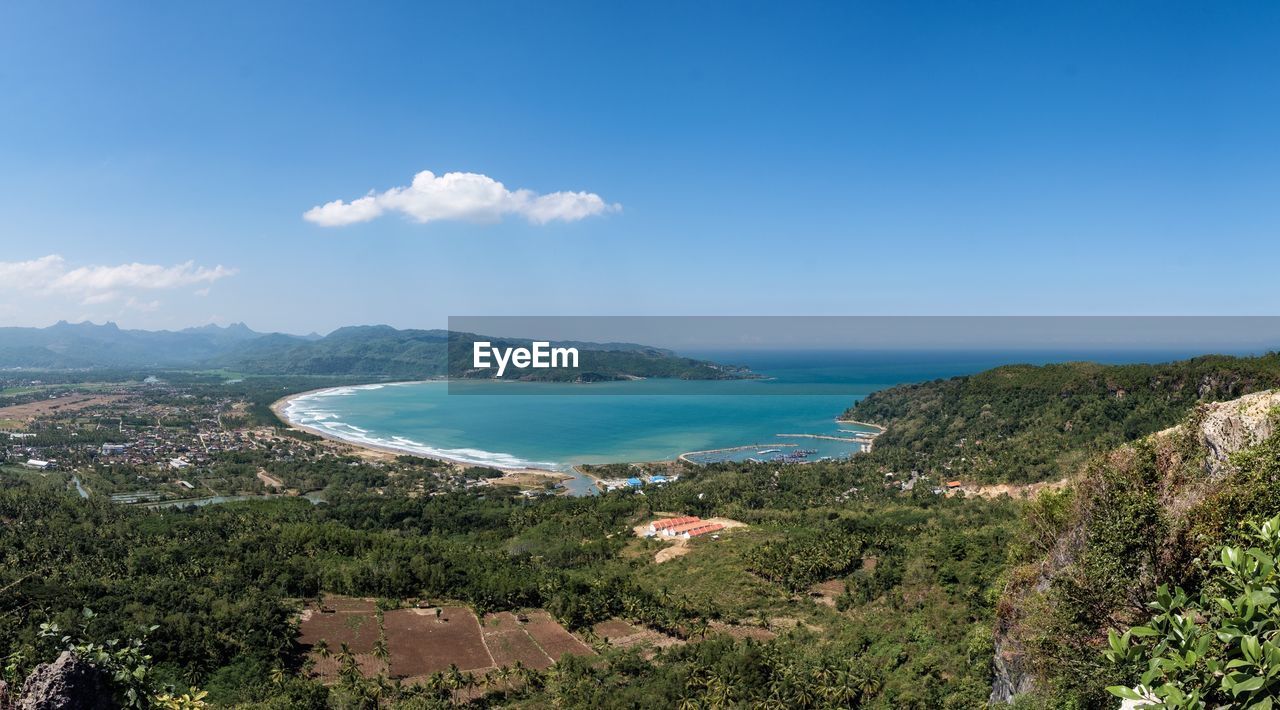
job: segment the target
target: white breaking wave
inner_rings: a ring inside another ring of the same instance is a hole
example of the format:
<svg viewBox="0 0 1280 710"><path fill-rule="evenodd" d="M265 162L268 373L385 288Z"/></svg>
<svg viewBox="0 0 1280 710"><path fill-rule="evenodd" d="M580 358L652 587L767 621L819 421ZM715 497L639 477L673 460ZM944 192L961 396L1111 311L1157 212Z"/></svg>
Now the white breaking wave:
<svg viewBox="0 0 1280 710"><path fill-rule="evenodd" d="M465 464L504 468L531 468L563 470L566 466L552 462L539 462L522 459L509 453L493 452L472 448L442 448L429 445L401 436L380 436L366 429L338 420L338 414L321 408L324 399L337 396L350 396L361 390L377 390L383 387L414 383L393 383L389 385L380 384L337 387L301 395L293 399L283 408L282 413L288 422L313 429L352 444L383 448L420 456L445 459Z"/></svg>

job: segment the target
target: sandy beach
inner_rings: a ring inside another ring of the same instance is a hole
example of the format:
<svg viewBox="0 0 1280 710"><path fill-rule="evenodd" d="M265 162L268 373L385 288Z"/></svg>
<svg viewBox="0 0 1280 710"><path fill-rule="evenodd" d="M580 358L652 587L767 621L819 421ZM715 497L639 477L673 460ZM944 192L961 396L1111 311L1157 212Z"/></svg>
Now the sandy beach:
<svg viewBox="0 0 1280 710"><path fill-rule="evenodd" d="M314 389L289 395L271 403L270 408L283 423L290 428L318 436L351 452L371 460L384 460L401 456L411 456L435 460L450 464L459 470L480 465L436 455L427 455L393 447L361 442L353 442L316 428L296 423L286 416L285 410L294 399L335 388L327 387ZM574 477L559 471L528 467L508 467L486 464L482 467L503 471L502 478L490 479L496 483L507 483L524 487L534 487L546 481L560 482ZM402 383L377 383L382 384L406 384Z"/></svg>
<svg viewBox="0 0 1280 710"><path fill-rule="evenodd" d="M836 419L836 424L848 424L873 428L878 430L877 436L887 431L886 427L872 423L849 419Z"/></svg>

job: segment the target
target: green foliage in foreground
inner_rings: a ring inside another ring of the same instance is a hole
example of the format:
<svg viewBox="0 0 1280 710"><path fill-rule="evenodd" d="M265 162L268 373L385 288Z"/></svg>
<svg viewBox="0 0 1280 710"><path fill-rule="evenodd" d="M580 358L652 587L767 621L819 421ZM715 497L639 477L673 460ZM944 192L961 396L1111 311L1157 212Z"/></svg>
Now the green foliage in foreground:
<svg viewBox="0 0 1280 710"><path fill-rule="evenodd" d="M1193 413L1186 428L1136 443L1093 460L1068 495L1043 497L1026 510L1030 529L1044 531L1029 537L1028 564L1013 568L1002 606L1004 620L1012 620L1038 682L1028 701L1040 707L1108 707L1117 700L1105 688L1137 685L1147 667L1131 657L1129 663L1107 663L1103 651L1122 652L1103 642L1108 629L1142 626L1151 615L1150 598L1160 597L1159 588L1188 590L1158 602L1159 614L1176 613L1195 620L1193 625L1169 617L1157 630L1210 645L1202 652L1199 646L1175 647L1183 663L1209 673L1204 654L1223 656L1225 640L1212 638L1209 616L1228 612L1215 599L1239 600L1227 582L1249 572L1224 569L1221 549L1257 548L1268 555L1273 554L1245 521L1270 518L1280 513L1280 434L1230 456L1230 466L1212 476L1203 465L1207 454L1198 438L1199 416ZM1182 687L1174 684L1179 693L1201 688L1200 700L1208 700L1209 686ZM1039 576L1056 558L1062 565L1047 578ZM1226 562L1258 560L1246 552L1239 559L1233 551ZM1252 598L1253 615L1263 608L1264 596ZM1159 671L1180 677L1166 662ZM1166 685L1166 678L1152 676L1153 685ZM1188 662L1184 651L1192 650L1197 656ZM1141 630L1129 635L1131 639L1143 639Z"/></svg>
<svg viewBox="0 0 1280 710"><path fill-rule="evenodd" d="M1198 600L1193 600L1180 588L1171 593L1167 585L1161 585L1150 608L1157 612L1148 624L1131 628L1120 635L1110 631L1106 658L1116 664L1144 663L1145 668L1136 687L1112 686L1108 690L1143 707L1195 710L1209 707L1269 710L1280 691L1280 582L1276 561L1280 554L1280 515L1259 525L1252 525L1252 548L1224 546L1215 565L1216 573Z"/></svg>

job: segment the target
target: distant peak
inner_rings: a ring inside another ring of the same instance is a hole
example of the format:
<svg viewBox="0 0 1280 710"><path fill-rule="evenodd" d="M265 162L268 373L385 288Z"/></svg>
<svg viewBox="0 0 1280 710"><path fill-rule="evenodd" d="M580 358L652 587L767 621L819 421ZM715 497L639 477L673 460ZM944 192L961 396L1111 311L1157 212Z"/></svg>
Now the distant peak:
<svg viewBox="0 0 1280 710"><path fill-rule="evenodd" d="M71 323L65 320L59 320L49 329L94 329L114 331L118 331L119 329L116 323L112 321L107 321L100 326L95 324L91 321L87 320L77 323Z"/></svg>

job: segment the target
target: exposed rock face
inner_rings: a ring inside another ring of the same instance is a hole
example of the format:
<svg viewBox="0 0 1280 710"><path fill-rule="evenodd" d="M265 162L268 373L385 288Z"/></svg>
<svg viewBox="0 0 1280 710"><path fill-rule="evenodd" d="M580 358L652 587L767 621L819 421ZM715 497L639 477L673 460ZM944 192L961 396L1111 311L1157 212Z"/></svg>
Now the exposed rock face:
<svg viewBox="0 0 1280 710"><path fill-rule="evenodd" d="M1231 453L1259 444L1273 433L1277 424L1275 412L1280 406L1280 391L1268 391L1250 394L1235 400L1208 404L1200 428L1201 441L1209 453L1205 466L1211 474L1221 473Z"/></svg>
<svg viewBox="0 0 1280 710"><path fill-rule="evenodd" d="M1161 504L1175 517L1199 501L1230 469L1229 458L1231 454L1260 444L1280 428L1280 389L1249 394L1230 401L1202 404L1191 421L1198 424L1191 433L1200 445L1207 479L1197 486L1165 488ZM997 608L997 619L994 631L993 688L989 701L993 704L1008 704L1016 694L1031 691L1037 680L1020 636L1025 630L1020 628L1023 607L1032 595L1045 592L1055 580L1075 563L1078 554L1089 542L1081 525L1067 529L1036 567L1007 588ZM1152 435L1153 440L1167 442L1188 432L1185 424ZM1110 465L1124 467L1123 459L1130 453L1126 447L1109 453Z"/></svg>
<svg viewBox="0 0 1280 710"><path fill-rule="evenodd" d="M25 681L20 698L15 707L19 710L108 710L115 707L101 671L69 651L63 651L54 662L38 665Z"/></svg>
<svg viewBox="0 0 1280 710"><path fill-rule="evenodd" d="M989 702L995 704L1004 704L1011 703L1016 695L1030 691L1034 684L1034 676L1022 667L1023 653L1021 645L1006 633L997 632L995 636L994 675L992 692Z"/></svg>

